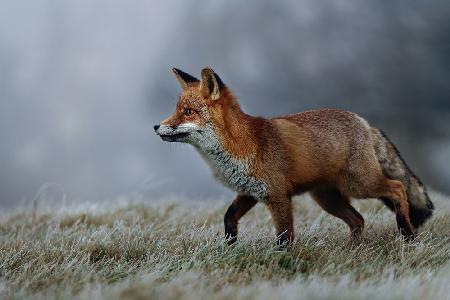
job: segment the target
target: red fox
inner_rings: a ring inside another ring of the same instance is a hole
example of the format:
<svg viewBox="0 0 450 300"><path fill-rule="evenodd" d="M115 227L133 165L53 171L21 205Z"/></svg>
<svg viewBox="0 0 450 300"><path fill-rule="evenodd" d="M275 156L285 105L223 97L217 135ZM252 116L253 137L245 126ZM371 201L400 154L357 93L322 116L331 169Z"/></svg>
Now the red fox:
<svg viewBox="0 0 450 300"><path fill-rule="evenodd" d="M364 219L350 203L350 198L378 198L395 213L399 230L406 239L413 239L416 231L432 214L434 207L427 194L425 187L404 162L396 148L380 130L372 126L364 119L352 112L333 109L321 109L267 119L251 116L243 112L235 96L211 68L203 68L200 80L174 67L173 71L182 88L175 112L153 129L164 141L189 143L195 147L212 168L217 178L238 194L224 216L225 235L230 245L237 241L239 219L259 202L264 203L269 210L276 230L278 245L290 244L294 238L291 197L308 191L314 200L328 213L343 220L350 228L351 242L360 239L364 225Z"/></svg>

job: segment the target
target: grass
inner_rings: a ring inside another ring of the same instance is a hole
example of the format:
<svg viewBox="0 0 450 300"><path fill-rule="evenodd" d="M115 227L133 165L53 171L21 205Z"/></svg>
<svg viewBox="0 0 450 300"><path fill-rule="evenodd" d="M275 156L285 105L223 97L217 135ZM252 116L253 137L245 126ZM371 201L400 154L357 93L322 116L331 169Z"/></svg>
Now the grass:
<svg viewBox="0 0 450 300"><path fill-rule="evenodd" d="M347 246L348 230L343 222L324 213L306 196L295 200L296 240L291 250L285 253L275 252L274 235L269 215L263 205L258 205L243 218L240 225L239 243L234 247L225 246L223 238L223 215L227 207L225 203L197 203L147 204L132 202L99 205L95 208L87 206L40 209L33 213L25 210L3 215L0 220L0 297L7 299L56 299L67 298L90 299L358 299L450 299L450 200L438 194L432 194L437 210L435 215L422 229L417 239L409 243L402 240L396 230L394 215L376 201L368 200L354 203L367 220L362 244L351 247Z"/></svg>

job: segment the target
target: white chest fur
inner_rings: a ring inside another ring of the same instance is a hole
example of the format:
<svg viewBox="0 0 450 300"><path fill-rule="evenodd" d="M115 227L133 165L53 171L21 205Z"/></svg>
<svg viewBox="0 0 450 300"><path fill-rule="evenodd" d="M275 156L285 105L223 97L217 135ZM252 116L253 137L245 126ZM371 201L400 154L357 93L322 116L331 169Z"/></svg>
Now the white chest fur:
<svg viewBox="0 0 450 300"><path fill-rule="evenodd" d="M215 173L215 177L221 181L226 185L237 192L255 197L258 201L264 201L267 197L268 191L267 184L262 180L253 176L249 175L249 162L245 160L239 160L233 157L228 153L220 148L218 149L202 151L203 156L211 166Z"/></svg>
<svg viewBox="0 0 450 300"><path fill-rule="evenodd" d="M265 201L268 195L268 188L266 183L260 179L250 175L250 159L238 159L229 154L222 146L214 130L211 126L207 126L190 134L190 138L188 142L194 145L213 170L215 177L221 181L227 186L239 193L252 196L259 201Z"/></svg>

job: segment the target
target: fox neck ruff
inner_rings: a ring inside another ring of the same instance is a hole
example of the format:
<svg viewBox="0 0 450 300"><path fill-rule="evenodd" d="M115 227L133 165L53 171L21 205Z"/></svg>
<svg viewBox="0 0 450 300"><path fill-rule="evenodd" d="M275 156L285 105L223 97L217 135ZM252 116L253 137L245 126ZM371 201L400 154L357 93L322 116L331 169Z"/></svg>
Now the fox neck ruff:
<svg viewBox="0 0 450 300"><path fill-rule="evenodd" d="M265 201L268 195L268 185L261 179L251 175L251 165L254 157L240 158L236 158L224 148L212 127L207 127L203 132L201 141L197 141L194 145L213 170L215 177L229 187L239 193L251 196L260 201Z"/></svg>

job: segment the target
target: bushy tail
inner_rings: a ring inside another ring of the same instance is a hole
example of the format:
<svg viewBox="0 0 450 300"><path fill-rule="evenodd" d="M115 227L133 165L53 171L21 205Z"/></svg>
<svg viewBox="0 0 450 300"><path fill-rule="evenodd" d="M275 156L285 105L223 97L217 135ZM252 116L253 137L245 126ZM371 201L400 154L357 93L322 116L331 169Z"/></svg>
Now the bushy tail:
<svg viewBox="0 0 450 300"><path fill-rule="evenodd" d="M382 167L385 176L389 178L401 181L405 187L408 199L410 213L409 213L411 224L416 228L420 227L427 219L431 217L434 209L434 206L427 193L426 188L408 167L395 146L387 137L383 132L378 129L373 127L372 130L372 134L374 141L374 146L376 155L379 162ZM394 206L391 200L386 198L380 198L386 206L393 210L394 210Z"/></svg>

